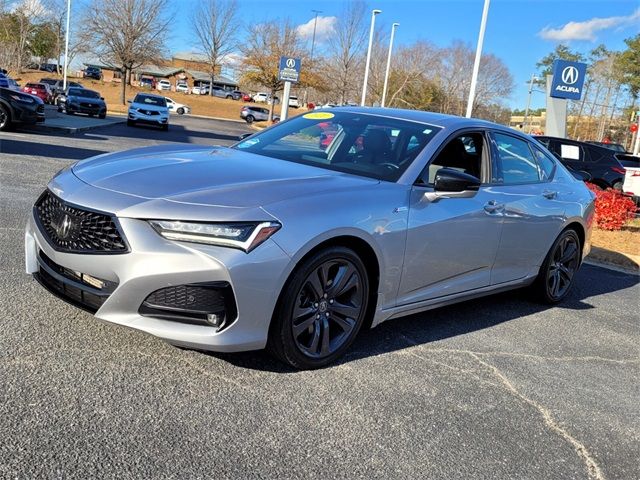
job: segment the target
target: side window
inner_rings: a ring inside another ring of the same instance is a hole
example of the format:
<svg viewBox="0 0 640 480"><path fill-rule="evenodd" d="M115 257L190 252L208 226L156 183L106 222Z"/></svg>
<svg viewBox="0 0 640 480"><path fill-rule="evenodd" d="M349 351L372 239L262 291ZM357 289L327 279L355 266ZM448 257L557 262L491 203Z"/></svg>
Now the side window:
<svg viewBox="0 0 640 480"><path fill-rule="evenodd" d="M498 133L494 133L494 138L497 149L498 182L508 184L530 183L540 181L538 165L527 142L512 136Z"/></svg>
<svg viewBox="0 0 640 480"><path fill-rule="evenodd" d="M542 181L546 181L550 180L553 174L555 167L555 161L546 154L537 148L533 148L540 170L540 177Z"/></svg>
<svg viewBox="0 0 640 480"><path fill-rule="evenodd" d="M466 133L450 140L435 158L428 164L428 181L426 178L426 171L422 174L423 181L431 185L433 184L437 173L441 168L448 168L457 170L471 175L481 180L483 141L484 136L480 133Z"/></svg>

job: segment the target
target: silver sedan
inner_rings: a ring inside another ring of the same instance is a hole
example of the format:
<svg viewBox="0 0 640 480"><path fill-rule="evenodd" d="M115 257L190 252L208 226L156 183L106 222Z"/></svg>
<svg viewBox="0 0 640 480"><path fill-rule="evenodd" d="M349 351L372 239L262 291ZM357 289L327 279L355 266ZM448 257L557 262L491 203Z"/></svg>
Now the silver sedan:
<svg viewBox="0 0 640 480"><path fill-rule="evenodd" d="M245 138L231 147L158 146L86 159L56 174L35 204L26 229L26 268L48 291L104 320L150 333L177 345L217 351L239 351L266 348L295 368L316 368L334 361L347 350L359 331L402 316L506 290L528 286L544 302L555 304L568 295L576 272L589 250L594 207L592 194L538 142L505 127L482 121L415 111L345 108L309 112Z"/></svg>

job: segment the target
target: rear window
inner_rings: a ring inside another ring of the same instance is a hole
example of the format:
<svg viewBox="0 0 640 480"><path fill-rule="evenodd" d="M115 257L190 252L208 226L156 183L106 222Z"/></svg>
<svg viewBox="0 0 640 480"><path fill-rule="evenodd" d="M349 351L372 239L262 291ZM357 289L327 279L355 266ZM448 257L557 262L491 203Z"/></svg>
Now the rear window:
<svg viewBox="0 0 640 480"><path fill-rule="evenodd" d="M31 88L39 89L39 90L47 88L44 85L35 83L28 83L27 82L26 87Z"/></svg>

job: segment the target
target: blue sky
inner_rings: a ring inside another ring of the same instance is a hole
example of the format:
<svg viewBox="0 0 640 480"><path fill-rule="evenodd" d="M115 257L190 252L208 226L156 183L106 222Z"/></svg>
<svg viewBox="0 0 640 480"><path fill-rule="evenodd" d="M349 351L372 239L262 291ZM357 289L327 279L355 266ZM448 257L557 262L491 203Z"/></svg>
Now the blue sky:
<svg viewBox="0 0 640 480"><path fill-rule="evenodd" d="M553 49L560 39L574 49L587 52L601 43L612 49L624 49L624 39L640 32L640 0L586 0L576 1L554 0L491 0L483 52L496 54L505 62L515 78L516 86L512 98L507 100L508 106L523 108L526 101L528 80L535 71L535 63ZM484 0L369 0L369 7L383 10L376 20L376 25L384 25L388 31L393 22L401 23L395 35L398 44L411 43L417 40L427 40L439 46L448 46L454 39L468 42L475 48ZM248 23L277 18L289 18L296 25L306 23L313 18L312 9L322 10L321 17L339 15L343 1L329 0L239 0L242 21ZM170 48L173 52L194 50L194 37L189 33L188 15L177 15L175 33L170 41ZM531 103L533 108L544 106L544 94L535 92ZM184 12L193 0L184 0L179 11Z"/></svg>

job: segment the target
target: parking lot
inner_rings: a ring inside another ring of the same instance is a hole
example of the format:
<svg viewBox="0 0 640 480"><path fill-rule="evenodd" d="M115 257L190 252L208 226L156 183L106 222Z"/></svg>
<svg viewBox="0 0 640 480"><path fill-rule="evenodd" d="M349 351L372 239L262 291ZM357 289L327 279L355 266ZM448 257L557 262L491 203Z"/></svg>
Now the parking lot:
<svg viewBox="0 0 640 480"><path fill-rule="evenodd" d="M559 478L640 479L640 380L639 277L584 264L568 301L553 309L531 302L525 292L510 292L393 321L361 335L341 363L318 371L292 372L262 352L216 355L176 348L139 332L103 323L51 296L23 271L23 228L32 205L52 175L71 162L110 151L169 142L228 145L249 129L242 124L185 117L173 120L170 132L116 125L69 135L23 130L0 135L0 309L0 478L428 478L555 479Z"/></svg>

